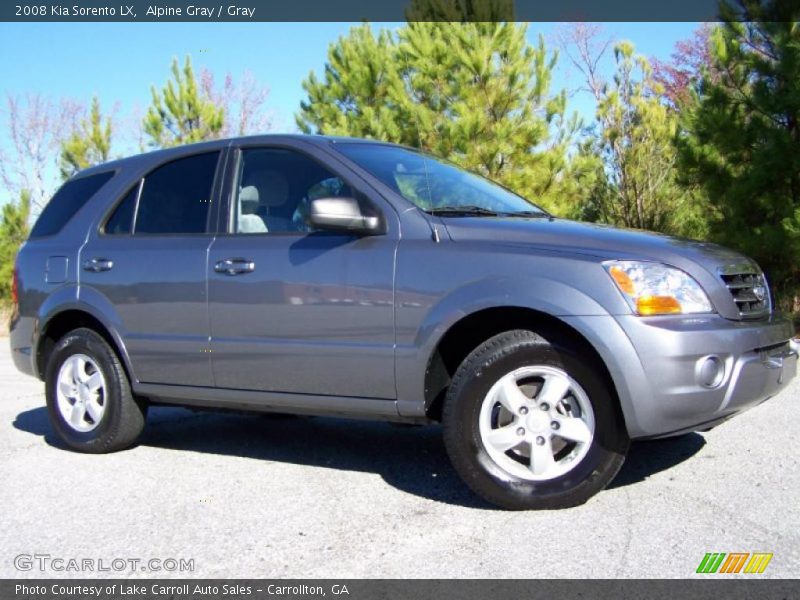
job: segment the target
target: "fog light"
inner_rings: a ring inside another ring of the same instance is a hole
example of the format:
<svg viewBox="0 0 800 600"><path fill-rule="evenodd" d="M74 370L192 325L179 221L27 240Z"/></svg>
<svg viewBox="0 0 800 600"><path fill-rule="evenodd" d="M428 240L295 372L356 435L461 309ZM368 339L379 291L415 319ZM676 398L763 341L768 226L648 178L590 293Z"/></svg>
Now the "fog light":
<svg viewBox="0 0 800 600"><path fill-rule="evenodd" d="M719 357L713 356L709 356L700 359L697 363L696 372L697 380L702 386L710 388L716 388L721 384L725 374L724 363Z"/></svg>

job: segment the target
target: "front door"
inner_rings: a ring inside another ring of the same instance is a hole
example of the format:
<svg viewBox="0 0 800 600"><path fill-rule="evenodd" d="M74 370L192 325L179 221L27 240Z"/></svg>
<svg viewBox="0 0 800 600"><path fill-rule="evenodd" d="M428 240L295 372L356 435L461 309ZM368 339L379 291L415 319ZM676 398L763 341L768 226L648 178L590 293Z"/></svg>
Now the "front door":
<svg viewBox="0 0 800 600"><path fill-rule="evenodd" d="M253 147L240 150L233 174L228 233L216 237L209 254L209 310L211 330L211 354L216 387L233 389L390 399L395 399L394 364L393 267L398 231L394 224L385 235L366 237L344 234L311 231L305 221L307 202L321 196L350 196L369 203L369 199L320 160L290 148Z"/></svg>

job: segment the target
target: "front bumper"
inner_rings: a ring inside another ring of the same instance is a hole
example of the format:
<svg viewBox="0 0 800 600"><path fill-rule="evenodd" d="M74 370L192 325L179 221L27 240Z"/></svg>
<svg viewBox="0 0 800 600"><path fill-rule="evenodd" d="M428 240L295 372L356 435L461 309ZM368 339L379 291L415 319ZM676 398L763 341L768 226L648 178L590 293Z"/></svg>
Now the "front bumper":
<svg viewBox="0 0 800 600"><path fill-rule="evenodd" d="M762 321L731 321L715 315L643 318L634 316L617 317L617 320L633 346L649 388L633 399L636 422L632 437L640 438L666 436L681 432L708 428L764 401L778 393L796 376L798 358L797 343L791 340L795 330L789 320L777 315ZM702 369L711 360L718 368L718 378L711 377Z"/></svg>

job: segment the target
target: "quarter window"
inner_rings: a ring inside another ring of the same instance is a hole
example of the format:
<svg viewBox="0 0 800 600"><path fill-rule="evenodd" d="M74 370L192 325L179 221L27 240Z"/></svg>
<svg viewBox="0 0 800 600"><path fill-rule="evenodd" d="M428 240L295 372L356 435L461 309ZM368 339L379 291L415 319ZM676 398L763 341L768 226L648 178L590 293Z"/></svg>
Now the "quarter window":
<svg viewBox="0 0 800 600"><path fill-rule="evenodd" d="M56 193L43 210L32 229L29 237L34 238L57 234L75 214L87 203L90 198L96 194L103 185L111 179L114 173L110 171L67 181Z"/></svg>
<svg viewBox="0 0 800 600"><path fill-rule="evenodd" d="M219 152L212 152L175 160L160 167L145 177L138 205L138 212L135 219L135 233L164 234L177 234L205 233L207 229L207 221L214 178L219 157Z"/></svg>

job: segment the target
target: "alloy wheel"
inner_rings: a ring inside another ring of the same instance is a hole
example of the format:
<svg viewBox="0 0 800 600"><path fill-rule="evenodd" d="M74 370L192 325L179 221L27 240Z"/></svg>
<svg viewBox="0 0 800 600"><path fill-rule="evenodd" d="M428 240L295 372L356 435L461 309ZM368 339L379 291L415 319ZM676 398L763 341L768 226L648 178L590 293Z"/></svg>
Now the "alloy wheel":
<svg viewBox="0 0 800 600"><path fill-rule="evenodd" d="M102 420L106 407L106 384L102 373L93 359L84 354L75 354L68 357L61 366L58 374L56 392L58 409L65 422L73 429L78 432L85 433L94 430Z"/></svg>
<svg viewBox="0 0 800 600"><path fill-rule="evenodd" d="M482 403L479 418L480 438L487 452L496 465L509 474L526 480L539 481L552 480L574 469L586 455L594 438L595 424L594 413L588 396L581 386L562 369L542 365L521 367L504 376L489 390Z"/></svg>

